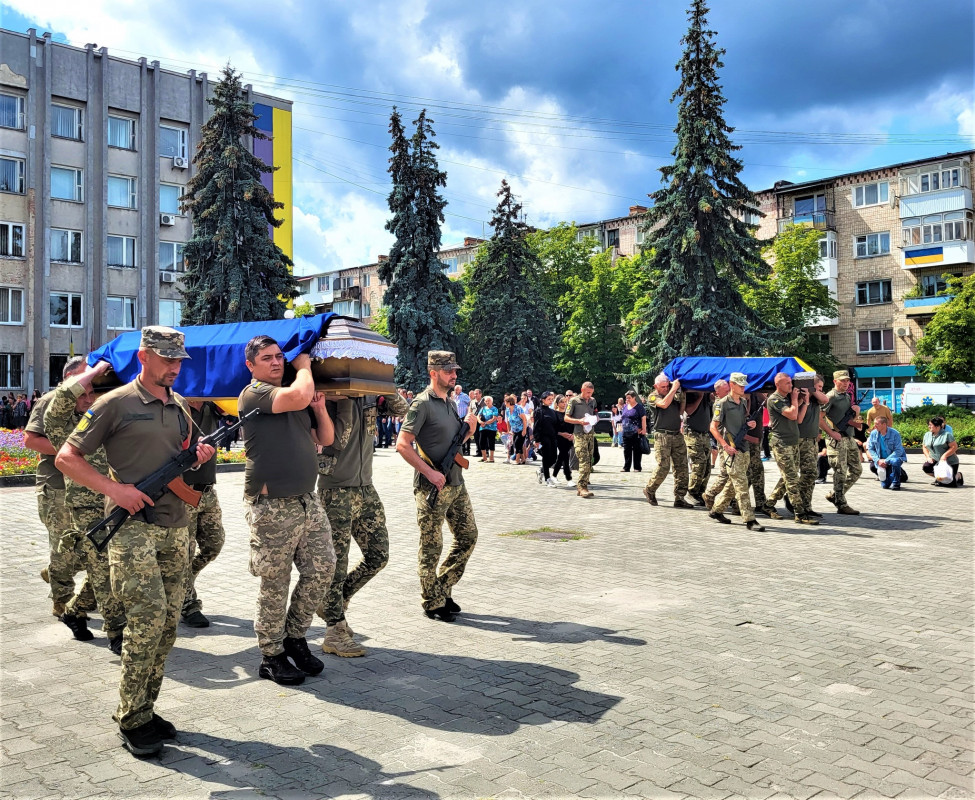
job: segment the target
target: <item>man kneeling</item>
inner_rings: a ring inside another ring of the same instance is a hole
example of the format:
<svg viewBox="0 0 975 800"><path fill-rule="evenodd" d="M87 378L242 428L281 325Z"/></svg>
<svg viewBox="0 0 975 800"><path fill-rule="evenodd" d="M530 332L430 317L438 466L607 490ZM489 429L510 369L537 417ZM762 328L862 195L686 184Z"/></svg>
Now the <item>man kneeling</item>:
<svg viewBox="0 0 975 800"><path fill-rule="evenodd" d="M884 468L885 476L882 482L882 488L896 490L901 489L901 481L905 477L902 465L906 460L906 454L899 432L893 428L889 426L887 418L883 416L876 416L875 426L869 437L867 444L867 451L871 459L870 468L872 472L878 473L878 468Z"/></svg>

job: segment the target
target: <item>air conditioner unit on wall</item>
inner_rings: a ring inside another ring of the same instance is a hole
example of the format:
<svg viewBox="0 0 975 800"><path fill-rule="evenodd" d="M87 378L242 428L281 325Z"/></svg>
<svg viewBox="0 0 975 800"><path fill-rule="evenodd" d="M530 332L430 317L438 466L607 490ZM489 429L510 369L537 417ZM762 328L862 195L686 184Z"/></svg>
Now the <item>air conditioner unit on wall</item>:
<svg viewBox="0 0 975 800"><path fill-rule="evenodd" d="M909 333L909 327L902 326L895 329L895 332L898 337L906 337Z"/></svg>
<svg viewBox="0 0 975 800"><path fill-rule="evenodd" d="M171 226L175 225L176 216L172 214L160 214L160 226Z"/></svg>
<svg viewBox="0 0 975 800"><path fill-rule="evenodd" d="M161 283L175 283L177 279L176 273L169 271L160 271L160 279Z"/></svg>
<svg viewBox="0 0 975 800"><path fill-rule="evenodd" d="M188 168L189 162L187 158L178 156L173 158L172 165L174 169L184 169Z"/></svg>

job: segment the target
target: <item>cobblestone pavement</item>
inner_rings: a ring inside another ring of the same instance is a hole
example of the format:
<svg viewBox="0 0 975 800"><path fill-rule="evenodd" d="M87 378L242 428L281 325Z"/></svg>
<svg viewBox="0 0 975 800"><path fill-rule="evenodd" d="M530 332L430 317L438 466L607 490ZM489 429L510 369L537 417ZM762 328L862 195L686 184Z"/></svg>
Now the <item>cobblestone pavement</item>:
<svg viewBox="0 0 975 800"><path fill-rule="evenodd" d="M647 474L620 474L621 450L603 447L588 501L569 488L539 487L534 468L473 463L469 483L481 537L455 597L465 610L453 625L429 620L420 614L416 568L417 533L409 470L391 450L377 453L376 477L391 525L391 564L353 601L348 620L370 651L364 659L326 658L326 671L299 687L284 688L257 678L259 655L251 625L258 586L247 570L247 533L242 512L242 473L221 473L218 485L228 535L225 551L197 582L212 628L194 631L181 625L157 709L180 728L179 740L155 759L137 760L121 748L111 716L117 700L118 659L110 655L97 618L93 643L77 643L49 611L39 572L46 562L46 541L30 488L0 490L4 534L0 540L2 740L0 792L4 797L234 798L271 797L484 798L973 797L973 491L931 488L912 456L910 481L898 495L865 477L850 493L862 517L828 516L818 529L777 521L763 534L713 523L703 510L674 510L670 478L658 493L662 506L650 508L640 494ZM566 542L537 541L507 532L543 527L585 534ZM318 619L308 636L316 651L325 629ZM817 485L815 506L826 512L825 487ZM964 470L975 482L975 459L967 455ZM766 464L768 486L778 477L774 466Z"/></svg>

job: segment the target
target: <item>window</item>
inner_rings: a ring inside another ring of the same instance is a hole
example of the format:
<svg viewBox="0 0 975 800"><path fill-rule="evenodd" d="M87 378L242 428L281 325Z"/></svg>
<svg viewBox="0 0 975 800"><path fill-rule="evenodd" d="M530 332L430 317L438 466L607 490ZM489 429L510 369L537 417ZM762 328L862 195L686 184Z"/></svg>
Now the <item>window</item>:
<svg viewBox="0 0 975 800"><path fill-rule="evenodd" d="M915 218L909 218L902 221L902 242L904 246L908 246L924 244L934 244L951 241L962 241L972 239L972 216L970 212L956 211Z"/></svg>
<svg viewBox="0 0 975 800"><path fill-rule="evenodd" d="M113 175L109 175L107 186L108 191L107 204L112 207L135 209L137 205L137 178Z"/></svg>
<svg viewBox="0 0 975 800"><path fill-rule="evenodd" d="M889 196L889 186L888 182L884 181L859 186L854 188L854 207L860 207L879 204L888 202Z"/></svg>
<svg viewBox="0 0 975 800"><path fill-rule="evenodd" d="M926 167L901 176L903 194L910 195L968 186L967 171L967 166L965 162L954 161Z"/></svg>
<svg viewBox="0 0 975 800"><path fill-rule="evenodd" d="M325 292L329 291L330 285L330 280L329 276L321 276L317 278L317 292Z"/></svg>
<svg viewBox="0 0 975 800"><path fill-rule="evenodd" d="M11 193L24 194L25 190L25 162L21 159L0 157L0 192L7 192Z"/></svg>
<svg viewBox="0 0 975 800"><path fill-rule="evenodd" d="M826 258L837 259L837 244L835 239L830 237L822 237L819 241L820 258Z"/></svg>
<svg viewBox="0 0 975 800"><path fill-rule="evenodd" d="M890 236L889 232L881 232L883 233L870 234L856 237L856 245L855 249L857 258L868 257L890 253Z"/></svg>
<svg viewBox="0 0 975 800"><path fill-rule="evenodd" d="M892 284L891 280L878 280L874 281L861 282L857 284L857 305L868 305L888 303L892 303Z"/></svg>
<svg viewBox="0 0 975 800"><path fill-rule="evenodd" d="M51 104L51 135L57 137L78 140L82 140L82 112L80 108Z"/></svg>
<svg viewBox="0 0 975 800"><path fill-rule="evenodd" d="M186 158L187 152L187 134L186 130L159 125L158 148L158 155L162 157L177 157Z"/></svg>
<svg viewBox="0 0 975 800"><path fill-rule="evenodd" d="M56 387L62 377L64 368L70 358L69 354L51 354L49 357L49 384Z"/></svg>
<svg viewBox="0 0 975 800"><path fill-rule="evenodd" d="M25 97L5 94L0 94L0 127L22 130L25 128Z"/></svg>
<svg viewBox="0 0 975 800"><path fill-rule="evenodd" d="M942 274L921 275L920 283L921 289L924 297L932 297L947 294L947 276ZM953 277L961 277L962 273L953 273Z"/></svg>
<svg viewBox="0 0 975 800"><path fill-rule="evenodd" d="M18 223L0 222L0 256L17 257L24 257L24 225Z"/></svg>
<svg viewBox="0 0 975 800"><path fill-rule="evenodd" d="M131 268L136 266L136 239L132 237L116 236L109 235L107 238L107 266L112 267L120 267Z"/></svg>
<svg viewBox="0 0 975 800"><path fill-rule="evenodd" d="M173 327L180 325L183 305L182 301L163 299L159 301L159 325Z"/></svg>
<svg viewBox="0 0 975 800"><path fill-rule="evenodd" d="M826 209L825 193L816 194L796 197L794 200L794 215L797 217L810 215L824 212Z"/></svg>
<svg viewBox="0 0 975 800"><path fill-rule="evenodd" d="M181 213L179 199L183 192L182 187L177 185L165 184L160 184L159 195L159 210L163 213L177 215Z"/></svg>
<svg viewBox="0 0 975 800"><path fill-rule="evenodd" d="M183 272L185 269L184 254L184 244L172 242L160 242L158 246L158 261L160 270L168 271Z"/></svg>
<svg viewBox="0 0 975 800"><path fill-rule="evenodd" d="M355 280L354 276L346 276L344 277L339 277L337 280L337 288L341 290L351 288L355 286Z"/></svg>
<svg viewBox="0 0 975 800"><path fill-rule="evenodd" d="M7 353L0 353L0 388L5 389L19 389L23 388L23 354Z"/></svg>
<svg viewBox="0 0 975 800"><path fill-rule="evenodd" d="M82 327L82 294L52 292L50 296L50 323L52 327Z"/></svg>
<svg viewBox="0 0 975 800"><path fill-rule="evenodd" d="M458 270L458 261L457 257L443 258L441 260L444 265L444 271L449 274L455 274Z"/></svg>
<svg viewBox="0 0 975 800"><path fill-rule="evenodd" d="M371 316L371 304L365 301L362 305L362 316L367 317Z"/></svg>
<svg viewBox="0 0 975 800"><path fill-rule="evenodd" d="M55 262L82 263L82 233L78 231L59 229L51 229L51 251L50 259Z"/></svg>
<svg viewBox="0 0 975 800"><path fill-rule="evenodd" d="M107 296L107 328L114 330L134 330L136 326L135 305L135 297Z"/></svg>
<svg viewBox="0 0 975 800"><path fill-rule="evenodd" d="M619 229L611 229L606 231L606 247L619 247Z"/></svg>
<svg viewBox="0 0 975 800"><path fill-rule="evenodd" d="M132 150L135 150L135 120L129 118L113 116L109 115L108 119L107 134L107 142L109 147Z"/></svg>
<svg viewBox="0 0 975 800"><path fill-rule="evenodd" d="M858 353L873 353L894 352L893 339L893 329L881 329L861 331L858 332Z"/></svg>
<svg viewBox="0 0 975 800"><path fill-rule="evenodd" d="M369 287L371 284L371 274L364 274L363 277L362 287Z"/></svg>
<svg viewBox="0 0 975 800"><path fill-rule="evenodd" d="M637 229L636 234L636 244L640 245L645 244L646 234L642 227ZM750 223L746 218L746 223L747 221L749 225L754 223ZM754 224L758 224L756 221Z"/></svg>
<svg viewBox="0 0 975 800"><path fill-rule="evenodd" d="M51 167L51 198L78 202L82 202L84 198L83 191L83 171L80 169L64 167Z"/></svg>
<svg viewBox="0 0 975 800"><path fill-rule="evenodd" d="M0 287L0 324L9 325L19 325L24 323L24 316L23 299L24 293L23 289L8 287Z"/></svg>

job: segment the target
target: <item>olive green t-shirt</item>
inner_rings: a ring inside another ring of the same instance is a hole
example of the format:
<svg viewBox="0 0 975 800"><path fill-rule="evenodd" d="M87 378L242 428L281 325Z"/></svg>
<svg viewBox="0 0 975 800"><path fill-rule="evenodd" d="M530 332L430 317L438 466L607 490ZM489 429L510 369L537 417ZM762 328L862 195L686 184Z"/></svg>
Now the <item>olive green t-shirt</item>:
<svg viewBox="0 0 975 800"><path fill-rule="evenodd" d="M594 398L590 397L589 400L585 400L579 395L574 395L569 401L565 414L565 416L575 419L581 419L588 415L596 415L596 404ZM584 425L575 424L573 427L574 434L584 434Z"/></svg>
<svg viewBox="0 0 975 800"><path fill-rule="evenodd" d="M67 441L85 456L93 454L100 446L104 446L113 479L121 483L137 484L175 457L196 438L193 434L185 400L170 390L166 403L152 395L137 378L99 398L83 416ZM147 521L163 527L185 527L188 523L186 504L178 497L167 490L146 513ZM110 514L116 506L106 497L106 514Z"/></svg>
<svg viewBox="0 0 975 800"><path fill-rule="evenodd" d="M778 390L768 397L766 404L769 412L770 430L770 436L775 438L775 441L787 446L798 445L800 436L798 423L794 420L787 418L782 412L784 408L790 406L790 397L780 394Z"/></svg>
<svg viewBox="0 0 975 800"><path fill-rule="evenodd" d="M54 489L65 489L63 474L55 467L55 455L41 454L36 471L36 486L44 486ZM44 416L46 409L54 395L54 389L36 400L32 407L28 423L24 429L28 432L47 437L44 426Z"/></svg>
<svg viewBox="0 0 975 800"><path fill-rule="evenodd" d="M377 433L377 395L371 396L347 398L337 401L327 400L326 407L334 426L334 440L332 445L323 448L319 463L318 489L372 486L373 480L374 437ZM405 415L408 409L406 401L397 394L384 394L386 415L397 417Z"/></svg>
<svg viewBox="0 0 975 800"><path fill-rule="evenodd" d="M700 403L693 413L689 414L685 421L685 429L699 433L705 433L709 432L709 426L713 414L711 401L709 393L705 393ZM687 405L689 406L692 401L688 398Z"/></svg>
<svg viewBox="0 0 975 800"><path fill-rule="evenodd" d="M198 433L202 436L210 435L216 431L220 424L220 417L215 408L214 404L208 401L198 410L190 405L190 411ZM214 485L216 481L216 452L213 457L197 469L185 472L183 476L185 482L191 485Z"/></svg>
<svg viewBox="0 0 975 800"><path fill-rule="evenodd" d="M446 400L438 396L428 387L417 395L407 413L401 430L413 435L419 448L433 463L437 463L445 456L454 437L462 424L452 400ZM454 462L447 477L447 485L456 486L464 483L462 468ZM414 475L414 488L422 488L420 472Z"/></svg>
<svg viewBox="0 0 975 800"><path fill-rule="evenodd" d="M654 431L664 431L674 433L679 433L681 428L681 406L683 398L683 390L678 390L673 397L670 404L667 408L662 408L656 405L657 400L665 398L666 393L659 394L655 391L648 396L648 404L654 407Z"/></svg>
<svg viewBox="0 0 975 800"><path fill-rule="evenodd" d="M314 491L318 467L316 447L311 437L312 413L309 409L278 413L272 413L274 396L282 388L254 380L242 391L238 399L238 409L241 416L256 408L260 411L258 415L246 421L242 427L246 458L244 492L246 496L256 497L266 485L268 498L294 497Z"/></svg>
<svg viewBox="0 0 975 800"><path fill-rule="evenodd" d="M798 424L800 439L818 439L819 435L820 408L819 401L810 393L808 400L808 405L803 418Z"/></svg>
<svg viewBox="0 0 975 800"><path fill-rule="evenodd" d="M715 404L713 415L726 443L730 445L734 445L734 438L745 424L748 416L745 400L736 403L730 394ZM743 441L740 451L744 452L748 450L748 443Z"/></svg>
<svg viewBox="0 0 975 800"><path fill-rule="evenodd" d="M835 388L827 393L827 403L823 406L823 410L835 429L837 428L840 421L851 407L852 403L850 395L846 392L839 393ZM848 425L844 431L837 431L842 435L852 437L854 436L854 429L852 425Z"/></svg>

